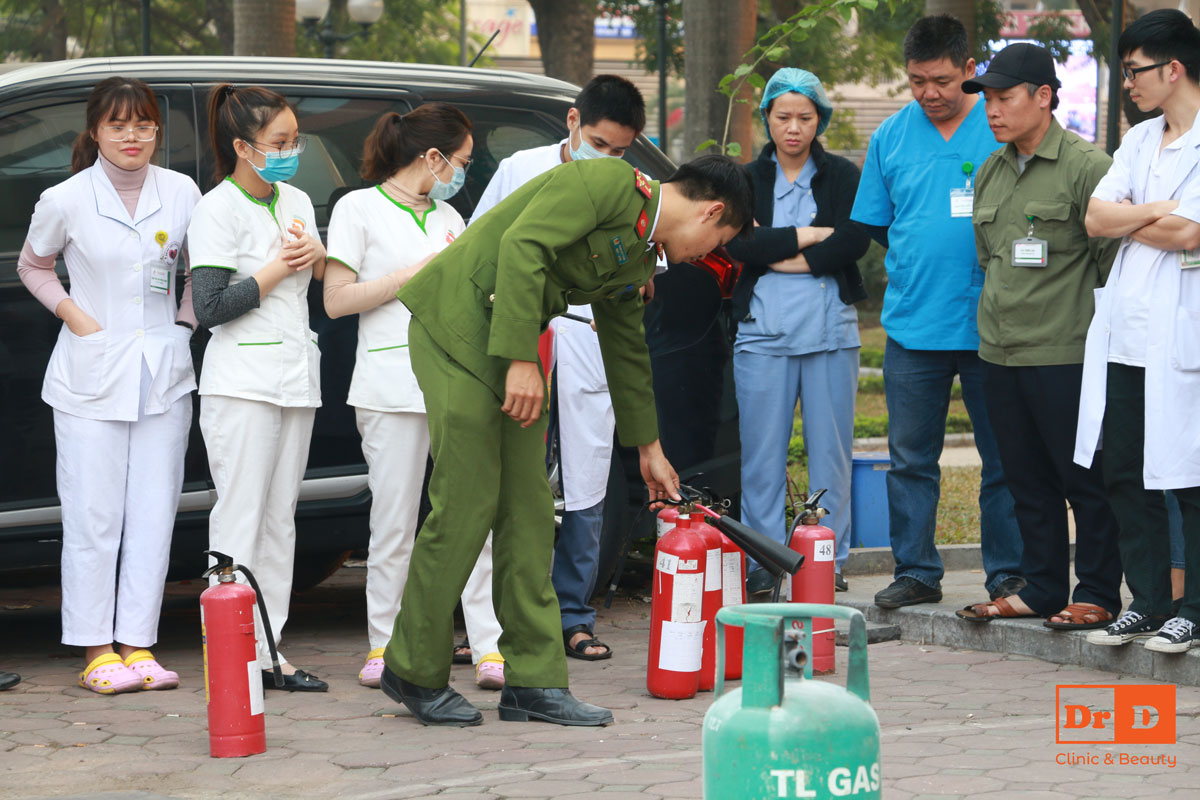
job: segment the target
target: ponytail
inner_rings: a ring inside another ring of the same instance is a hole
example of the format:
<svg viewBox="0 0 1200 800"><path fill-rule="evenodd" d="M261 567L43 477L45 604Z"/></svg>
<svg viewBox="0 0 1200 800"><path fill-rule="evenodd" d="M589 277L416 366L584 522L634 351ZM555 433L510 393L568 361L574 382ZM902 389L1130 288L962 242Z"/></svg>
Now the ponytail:
<svg viewBox="0 0 1200 800"><path fill-rule="evenodd" d="M125 120L131 123L141 119L150 120L162 130L161 112L154 94L148 85L139 79L114 76L97 83L88 97L85 113L85 128L76 138L73 144L71 162L73 174L92 166L96 161L99 153L96 137L102 124L111 119Z"/></svg>
<svg viewBox="0 0 1200 800"><path fill-rule="evenodd" d="M293 108L284 97L273 91L260 87L236 87L226 83L215 86L210 92L208 102L208 112L210 143L214 159L213 173L215 180L219 181L234 172L238 157L234 148L234 140L239 139L249 142L281 112Z"/></svg>
<svg viewBox="0 0 1200 800"><path fill-rule="evenodd" d="M419 156L431 148L435 148L447 154L457 150L464 142L471 129L471 122L462 111L447 103L428 103L402 116L395 112L387 112L380 117L364 143L363 160L359 175L367 181L375 183L382 182L399 170L409 165Z"/></svg>

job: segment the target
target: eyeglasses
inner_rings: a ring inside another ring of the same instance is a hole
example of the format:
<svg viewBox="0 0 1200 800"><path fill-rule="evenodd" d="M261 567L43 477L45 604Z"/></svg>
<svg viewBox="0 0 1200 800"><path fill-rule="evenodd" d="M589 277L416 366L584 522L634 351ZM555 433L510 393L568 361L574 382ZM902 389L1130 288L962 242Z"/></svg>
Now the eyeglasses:
<svg viewBox="0 0 1200 800"><path fill-rule="evenodd" d="M158 126L153 125L147 126L108 125L100 127L109 141L118 142L126 140L131 132L137 141L146 142L154 140L157 134Z"/></svg>
<svg viewBox="0 0 1200 800"><path fill-rule="evenodd" d="M1123 66L1121 72L1125 80L1134 81L1137 75L1146 71L1168 65L1172 62L1167 61L1140 67L1135 67Z"/></svg>
<svg viewBox="0 0 1200 800"><path fill-rule="evenodd" d="M456 154L451 154L447 155L439 152L445 160L453 166L453 162L449 159L457 159L463 162L463 169L465 170L470 168L473 163L473 158L464 158Z"/></svg>
<svg viewBox="0 0 1200 800"><path fill-rule="evenodd" d="M286 152L290 154L293 150L298 154L305 152L308 137L301 135L292 141L279 144L271 144L255 141L255 143L267 148L272 151L282 153ZM267 154L257 151L265 155Z"/></svg>

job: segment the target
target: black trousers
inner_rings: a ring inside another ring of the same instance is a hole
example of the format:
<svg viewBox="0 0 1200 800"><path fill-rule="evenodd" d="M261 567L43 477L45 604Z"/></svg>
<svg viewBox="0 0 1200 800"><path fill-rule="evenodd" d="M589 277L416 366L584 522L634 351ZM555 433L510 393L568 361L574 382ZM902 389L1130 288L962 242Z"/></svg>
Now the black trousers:
<svg viewBox="0 0 1200 800"><path fill-rule="evenodd" d="M1120 610L1121 563L1117 551L1118 526L1106 496L1099 463L1087 470L1073 462L1082 372L1081 364L1019 367L1001 366L984 362L984 388L988 411L998 445L1006 480L1014 499L1016 516L1024 547L1020 571L1029 584L1018 595L1039 616L1053 616L1068 604L1068 599L1102 606L1115 616ZM1076 521L1075 571L1078 582L1072 595L1070 591L1070 557L1067 500Z"/></svg>
<svg viewBox="0 0 1200 800"><path fill-rule="evenodd" d="M1164 491L1145 489L1143 477L1145 438L1145 369L1110 362L1107 366L1107 391L1103 431L1103 474L1108 495L1120 526L1119 543L1121 561L1133 600L1129 609L1148 616L1172 617L1168 522ZM1183 607L1180 615L1200 625L1200 488L1173 489L1180 506L1185 544L1186 571Z"/></svg>

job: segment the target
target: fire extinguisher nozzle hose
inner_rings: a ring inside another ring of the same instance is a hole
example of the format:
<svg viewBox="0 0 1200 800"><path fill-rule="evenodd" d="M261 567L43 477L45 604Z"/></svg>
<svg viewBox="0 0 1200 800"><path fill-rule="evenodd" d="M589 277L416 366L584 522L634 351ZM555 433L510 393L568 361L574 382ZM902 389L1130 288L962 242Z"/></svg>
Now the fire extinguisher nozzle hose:
<svg viewBox="0 0 1200 800"><path fill-rule="evenodd" d="M234 563L232 557L216 551L207 550L205 554L217 560L217 564L209 568L202 576L207 577L219 571L241 571L245 576L248 584L254 590L264 633L267 643L272 662L273 680L277 688L284 686L284 680L280 664L278 653L270 625L269 618L262 593L253 574L247 567Z"/></svg>

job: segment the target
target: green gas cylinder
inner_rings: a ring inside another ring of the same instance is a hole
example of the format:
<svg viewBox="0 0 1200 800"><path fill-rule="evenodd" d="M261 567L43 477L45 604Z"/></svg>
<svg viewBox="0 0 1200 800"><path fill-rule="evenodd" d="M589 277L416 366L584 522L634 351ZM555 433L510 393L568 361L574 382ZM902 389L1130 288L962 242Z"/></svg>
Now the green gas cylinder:
<svg viewBox="0 0 1200 800"><path fill-rule="evenodd" d="M765 800L769 798L798 798L876 800L882 797L880 767L880 727L869 698L865 620L860 611L841 606L793 603L741 605L722 608L717 615L718 659L715 701L706 713L702 737L704 796L707 800ZM813 618L841 618L850 620L850 643L847 688L812 678L812 667L805 655L812 652ZM724 692L725 630L725 624L744 627L742 687ZM793 628L792 621L804 623Z"/></svg>

